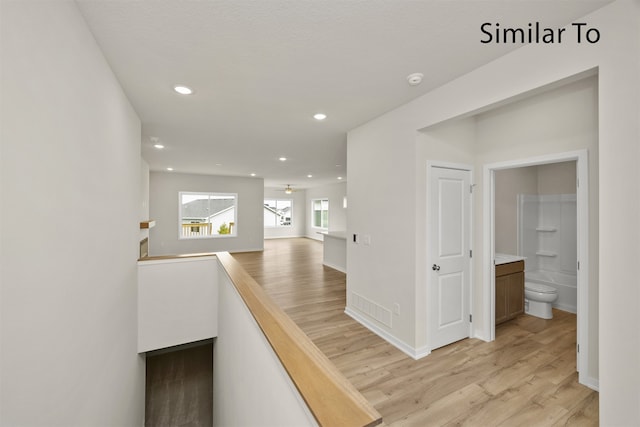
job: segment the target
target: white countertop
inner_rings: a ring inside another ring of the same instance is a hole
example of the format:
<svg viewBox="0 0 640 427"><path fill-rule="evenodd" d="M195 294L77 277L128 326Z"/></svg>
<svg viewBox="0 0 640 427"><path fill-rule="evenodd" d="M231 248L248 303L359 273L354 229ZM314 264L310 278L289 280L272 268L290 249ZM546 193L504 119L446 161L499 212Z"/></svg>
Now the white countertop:
<svg viewBox="0 0 640 427"><path fill-rule="evenodd" d="M520 261L526 259L526 257L514 255L506 254L502 254L496 253L495 256L495 265L499 265L504 264Z"/></svg>
<svg viewBox="0 0 640 427"><path fill-rule="evenodd" d="M320 232L320 234L322 234L326 236L341 239L346 240L347 236L346 231L329 231L327 232Z"/></svg>

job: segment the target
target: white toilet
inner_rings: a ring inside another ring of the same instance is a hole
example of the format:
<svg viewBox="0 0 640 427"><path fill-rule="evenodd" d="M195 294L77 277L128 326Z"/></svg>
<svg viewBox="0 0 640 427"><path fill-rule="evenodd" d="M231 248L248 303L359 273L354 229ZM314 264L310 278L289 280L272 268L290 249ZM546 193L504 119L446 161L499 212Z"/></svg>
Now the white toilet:
<svg viewBox="0 0 640 427"><path fill-rule="evenodd" d="M545 319L552 319L552 303L557 300L558 296L557 290L550 286L533 282L525 282L525 313L534 316Z"/></svg>

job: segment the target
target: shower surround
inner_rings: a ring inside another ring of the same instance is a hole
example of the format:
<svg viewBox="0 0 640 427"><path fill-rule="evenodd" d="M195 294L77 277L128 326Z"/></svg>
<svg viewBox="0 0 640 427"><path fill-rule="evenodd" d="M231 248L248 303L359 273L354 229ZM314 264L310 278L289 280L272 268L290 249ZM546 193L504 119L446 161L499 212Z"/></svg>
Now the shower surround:
<svg viewBox="0 0 640 427"><path fill-rule="evenodd" d="M555 288L558 292L558 300L552 305L556 308L575 313L577 308L577 217L576 194L534 195L518 194L518 253L526 258L525 281L541 283Z"/></svg>

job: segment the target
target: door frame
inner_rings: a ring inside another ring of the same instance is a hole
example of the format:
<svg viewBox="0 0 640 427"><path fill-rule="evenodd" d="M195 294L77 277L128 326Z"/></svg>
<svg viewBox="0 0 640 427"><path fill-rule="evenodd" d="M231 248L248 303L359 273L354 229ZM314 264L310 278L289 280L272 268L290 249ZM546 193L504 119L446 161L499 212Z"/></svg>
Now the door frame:
<svg viewBox="0 0 640 427"><path fill-rule="evenodd" d="M471 188L475 186L474 170L472 165L461 163L457 163L433 160L428 160L427 165L426 188L426 225L425 230L426 254L424 267L426 282L426 305L427 319L426 338L427 352L424 354L429 354L432 350L432 345L430 317L430 303L432 299L434 282L431 278L432 255L430 240L430 234L433 223L433 219L430 213L431 203L433 196L431 188L431 184L433 180L432 172L432 168L454 169L468 172ZM469 258L469 308L471 316L473 316L473 303L474 299L473 290L473 278L474 274L472 258ZM473 241L474 206L473 193L471 193L471 199L469 209L468 228L469 226L469 241L470 249L473 249ZM474 323L470 321L469 330L469 337L474 337Z"/></svg>
<svg viewBox="0 0 640 427"><path fill-rule="evenodd" d="M488 190L483 192L483 278L482 289L484 313L484 321L489 327L488 341L495 340L495 305L495 267L493 258L495 251L495 171L499 170L571 161L576 161L576 171L577 187L576 191L577 205L577 256L580 267L577 272L577 343L581 351L577 352L576 361L580 383L598 391L598 381L587 376L591 362L589 356L590 347L589 336L589 178L588 150L575 151L551 154L523 159L506 161L484 165L483 176L483 187Z"/></svg>

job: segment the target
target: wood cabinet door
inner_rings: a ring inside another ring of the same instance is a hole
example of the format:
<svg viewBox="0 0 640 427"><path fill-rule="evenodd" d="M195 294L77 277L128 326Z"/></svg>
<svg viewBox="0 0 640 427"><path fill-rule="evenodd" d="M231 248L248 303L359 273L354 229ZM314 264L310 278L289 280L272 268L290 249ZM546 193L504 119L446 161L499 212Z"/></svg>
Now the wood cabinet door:
<svg viewBox="0 0 640 427"><path fill-rule="evenodd" d="M520 314L524 313L524 271L504 276L508 281L507 317L512 318Z"/></svg>
<svg viewBox="0 0 640 427"><path fill-rule="evenodd" d="M498 324L508 320L508 313L507 309L508 305L507 296L508 298L509 278L511 276L500 276L496 277L495 284L495 295L496 299L495 308L495 323Z"/></svg>

